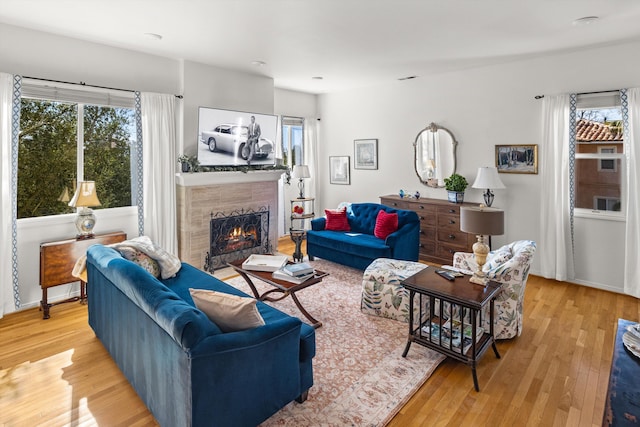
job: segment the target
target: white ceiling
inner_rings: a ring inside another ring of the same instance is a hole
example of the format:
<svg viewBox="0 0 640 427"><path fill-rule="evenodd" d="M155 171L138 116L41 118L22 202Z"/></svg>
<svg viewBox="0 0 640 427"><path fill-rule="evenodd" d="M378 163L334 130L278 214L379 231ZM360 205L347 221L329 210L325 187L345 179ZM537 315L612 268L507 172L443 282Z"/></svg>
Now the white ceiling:
<svg viewBox="0 0 640 427"><path fill-rule="evenodd" d="M462 69L598 45L605 45L640 38L640 0L124 0L0 0L0 22L171 58L188 60L273 77L276 87L314 93L329 92L392 81L407 76L425 77L434 73ZM572 25L574 19L595 15L602 19L588 25ZM162 34L162 40L149 39L144 33ZM264 66L252 66L252 61L264 61ZM322 76L324 80L313 80L314 76Z"/></svg>

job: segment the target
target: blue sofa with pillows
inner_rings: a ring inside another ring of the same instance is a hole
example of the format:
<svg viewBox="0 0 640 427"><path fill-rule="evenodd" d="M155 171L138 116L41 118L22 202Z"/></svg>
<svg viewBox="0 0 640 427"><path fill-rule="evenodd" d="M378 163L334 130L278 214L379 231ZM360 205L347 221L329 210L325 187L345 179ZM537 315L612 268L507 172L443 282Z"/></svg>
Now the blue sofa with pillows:
<svg viewBox="0 0 640 427"><path fill-rule="evenodd" d="M414 211L397 209L376 203L352 203L339 210L325 210L325 217L317 218L311 221L311 229L307 233L307 252L311 260L317 257L363 270L377 258L387 258L412 261L417 261L419 254L419 237L420 221L418 215Z"/></svg>
<svg viewBox="0 0 640 427"><path fill-rule="evenodd" d="M184 263L172 278L155 278L143 264L125 259L114 248L94 244L87 252L88 302L89 324L133 387L161 426L256 426L293 400L304 401L313 382L312 359L315 354L315 333L313 328L297 319L254 299L208 274ZM237 301L243 301L243 315L236 319L232 317L218 324L210 319L219 316L228 300L233 309ZM204 308L208 314L195 307L202 294L208 305ZM218 299L206 300L209 295Z"/></svg>

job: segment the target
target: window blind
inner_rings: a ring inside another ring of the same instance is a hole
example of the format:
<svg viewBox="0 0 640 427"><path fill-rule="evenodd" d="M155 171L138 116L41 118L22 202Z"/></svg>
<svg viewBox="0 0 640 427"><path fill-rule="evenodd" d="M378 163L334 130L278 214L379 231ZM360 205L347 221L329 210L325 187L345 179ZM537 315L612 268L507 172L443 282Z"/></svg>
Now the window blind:
<svg viewBox="0 0 640 427"><path fill-rule="evenodd" d="M28 98L44 100L52 100L61 102L76 103L104 106L134 108L134 92L69 85L58 83L44 82L28 79L24 79L22 83L22 96Z"/></svg>

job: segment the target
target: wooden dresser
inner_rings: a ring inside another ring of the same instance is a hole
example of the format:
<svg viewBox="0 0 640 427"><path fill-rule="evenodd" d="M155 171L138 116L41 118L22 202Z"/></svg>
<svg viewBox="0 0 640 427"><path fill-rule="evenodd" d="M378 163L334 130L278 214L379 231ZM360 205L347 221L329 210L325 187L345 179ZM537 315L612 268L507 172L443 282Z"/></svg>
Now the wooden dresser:
<svg viewBox="0 0 640 427"><path fill-rule="evenodd" d="M474 203L455 204L445 200L425 198L416 199L412 198L401 198L397 195L380 196L382 204L399 209L413 210L417 213L421 221L420 232L420 259L434 263L451 265L453 261L453 253L458 252L472 252L472 246L477 239L474 235L460 231L460 206L478 206Z"/></svg>

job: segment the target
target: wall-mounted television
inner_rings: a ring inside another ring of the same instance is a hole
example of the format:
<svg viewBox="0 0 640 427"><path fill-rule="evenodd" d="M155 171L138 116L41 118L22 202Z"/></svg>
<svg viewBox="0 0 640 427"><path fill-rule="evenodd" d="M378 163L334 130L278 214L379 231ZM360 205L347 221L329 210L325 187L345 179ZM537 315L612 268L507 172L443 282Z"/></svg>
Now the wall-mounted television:
<svg viewBox="0 0 640 427"><path fill-rule="evenodd" d="M203 107L199 107L197 157L201 166L222 166L275 165L276 161L275 156L277 129L277 116L255 113ZM256 141L253 153L248 149L250 140Z"/></svg>

